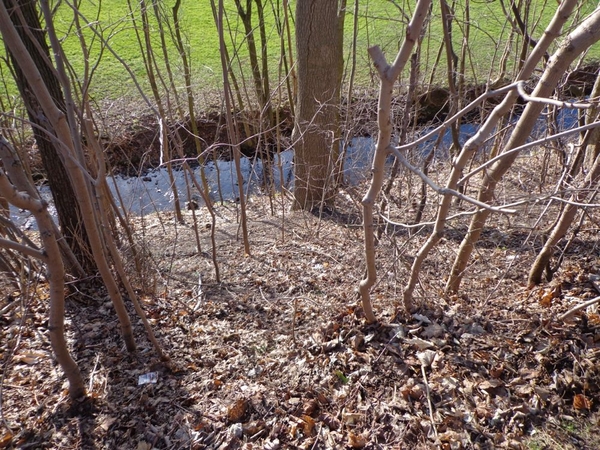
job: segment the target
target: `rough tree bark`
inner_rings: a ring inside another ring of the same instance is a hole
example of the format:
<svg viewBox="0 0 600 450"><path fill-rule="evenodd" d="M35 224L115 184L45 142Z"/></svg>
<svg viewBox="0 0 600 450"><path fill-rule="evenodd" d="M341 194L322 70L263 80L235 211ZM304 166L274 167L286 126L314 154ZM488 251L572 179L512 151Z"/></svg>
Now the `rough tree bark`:
<svg viewBox="0 0 600 450"><path fill-rule="evenodd" d="M573 61L591 46L600 39L600 9L597 9L589 16L573 31L567 35L556 52L550 59L546 69L532 94L533 97L550 97L558 83ZM462 242L452 268L451 274L446 287L447 293L454 293L458 292L462 278L475 244L479 238L490 212L486 210L480 210L473 216L467 233ZM528 139L539 116L545 107L545 103L537 102L529 102L504 149L506 152L523 144ZM485 175L478 196L478 200L488 204L493 198L496 185L513 164L520 152L514 152L495 163Z"/></svg>
<svg viewBox="0 0 600 450"><path fill-rule="evenodd" d="M38 100L21 68L19 60L9 51L10 58L15 74L15 80L28 112L28 117L32 125L33 133L37 144L53 198L62 232L68 244L86 272L91 273L95 272L96 266L90 250L87 235L82 224L80 209L70 180L54 141L50 137L53 133ZM65 102L60 84L50 64L50 53L40 21L35 0L3 0L18 33L25 46L33 59L42 79L55 103L61 111L65 112Z"/></svg>
<svg viewBox="0 0 600 450"><path fill-rule="evenodd" d="M294 148L294 209L312 210L315 206L332 202L335 193L336 161L339 154L339 114L341 82L343 67L343 23L345 11L340 6L340 1L298 0L296 6L296 34L298 89L298 97L296 107L296 121L293 134Z"/></svg>

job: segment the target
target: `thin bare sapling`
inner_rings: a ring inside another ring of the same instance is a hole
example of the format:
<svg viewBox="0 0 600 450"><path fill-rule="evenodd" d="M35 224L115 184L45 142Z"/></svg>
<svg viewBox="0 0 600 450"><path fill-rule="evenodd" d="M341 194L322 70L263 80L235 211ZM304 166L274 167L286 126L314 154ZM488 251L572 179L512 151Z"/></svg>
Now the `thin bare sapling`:
<svg viewBox="0 0 600 450"><path fill-rule="evenodd" d="M42 246L41 250L19 243L9 241L3 239L0 243L1 247L8 247L41 260L46 266L46 275L49 285L49 309L48 328L51 345L57 361L63 370L68 380L69 386L69 394L72 399L78 399L85 395L85 385L79 367L70 354L65 336L65 327L64 323L65 311L65 270L60 248L57 241L56 227L48 211L48 206L46 202L29 194L25 191L20 191L10 182L4 169L0 169L0 195L17 208L28 210L35 218ZM9 146L8 142L0 134L0 146ZM14 169L19 170L17 166L4 165L7 171Z"/></svg>
<svg viewBox="0 0 600 450"><path fill-rule="evenodd" d="M541 101L529 101L504 149L504 153L523 144L529 137L537 119L546 106L547 101L573 61L584 53L592 45L600 39L600 7L591 14L569 34L565 37L559 47L550 59L544 72L530 98L539 98ZM480 210L473 216L467 233L462 242L452 268L446 287L447 293L457 293L474 246L478 240L489 215L490 210ZM496 186L515 161L519 153L515 152L495 163L484 176L478 195L478 200L488 204L493 198ZM568 2L561 2L559 10ZM542 42L546 35L545 33L538 45Z"/></svg>
<svg viewBox="0 0 600 450"><path fill-rule="evenodd" d="M517 89L511 88L506 94L502 102L495 107L484 123L475 134L463 146L460 153L452 162L452 169L446 183L446 188L452 190L458 190L458 182L467 164L492 134L503 117L510 112L519 95ZM413 310L413 295L422 265L429 253L443 236L453 197L450 193L442 197L438 209L434 229L427 240L420 249L413 262L408 280L403 293L403 305L406 312ZM521 71L517 77L517 83L530 77L548 48L557 36L576 4L576 0L567 0L561 4L538 44L525 62ZM481 204L489 204L489 201L485 201Z"/></svg>
<svg viewBox="0 0 600 450"><path fill-rule="evenodd" d="M366 275L359 284L359 290L366 320L370 323L376 322L370 298L370 290L376 280L375 247L374 230L375 232L374 214L373 210L376 199L380 192L384 181L385 161L388 154L392 135L391 104L394 84L410 57L412 50L420 35L425 20L429 13L431 0L419 0L406 30L405 39L391 67L387 62L383 53L378 46L369 48L369 54L380 77L380 87L378 105L378 122L379 132L372 167L372 179L368 190L363 199L364 243L366 266Z"/></svg>

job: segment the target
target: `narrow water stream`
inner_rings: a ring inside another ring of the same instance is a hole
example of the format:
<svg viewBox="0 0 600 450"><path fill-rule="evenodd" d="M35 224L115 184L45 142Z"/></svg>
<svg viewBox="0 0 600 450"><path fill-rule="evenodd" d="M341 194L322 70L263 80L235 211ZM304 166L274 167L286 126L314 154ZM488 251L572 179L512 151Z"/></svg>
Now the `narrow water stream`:
<svg viewBox="0 0 600 450"><path fill-rule="evenodd" d="M160 168L151 171L140 177L116 176L108 180L114 195L118 191L123 202L122 209L136 215L144 215L173 208L173 191L165 168ZM375 144L375 140L370 137L358 137L353 139L348 147L344 163L344 173L346 181L352 184L357 184L369 176ZM217 161L207 163L204 168L213 201L233 201L239 196L234 161ZM279 190L283 185L290 189L293 187L293 150L287 150L275 156L273 170L275 188ZM259 192L263 169L260 159L242 158L241 167L244 180L244 191L253 194ZM27 229L35 228L35 221L28 212L21 211L11 206L11 218L17 226ZM175 184L184 209L188 201L185 177L190 175L181 170L174 170ZM562 131L577 126L577 111L562 109L557 121ZM436 152L436 158L447 159L452 142L450 131L447 129ZM461 126L459 139L462 144L478 130L477 124L466 124ZM437 139L434 137L421 145L416 153L420 155L428 154L433 148ZM546 132L546 119L540 116L539 124L532 135L532 140ZM51 194L47 186L41 186L40 192L50 205L50 211L54 216L55 212L51 199ZM198 167L194 174L200 179L200 171ZM425 134L429 129L423 129L420 133Z"/></svg>

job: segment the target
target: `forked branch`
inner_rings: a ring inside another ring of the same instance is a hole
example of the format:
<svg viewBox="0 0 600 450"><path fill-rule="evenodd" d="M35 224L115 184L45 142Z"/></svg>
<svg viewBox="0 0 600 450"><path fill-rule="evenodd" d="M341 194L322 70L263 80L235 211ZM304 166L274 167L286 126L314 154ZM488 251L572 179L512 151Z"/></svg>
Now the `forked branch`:
<svg viewBox="0 0 600 450"><path fill-rule="evenodd" d="M370 299L370 290L376 280L373 209L376 198L380 191L384 180L385 159L389 152L392 132L391 113L391 106L393 86L397 78L407 62L420 34L432 0L419 0L417 4L412 18L406 30L406 36L401 48L394 62L391 67L387 62L383 53L380 48L376 46L369 49L369 54L380 76L380 88L378 106L378 117L379 133L372 168L372 178L370 187L362 201L365 239L366 277L358 284L366 320L370 323L376 322Z"/></svg>

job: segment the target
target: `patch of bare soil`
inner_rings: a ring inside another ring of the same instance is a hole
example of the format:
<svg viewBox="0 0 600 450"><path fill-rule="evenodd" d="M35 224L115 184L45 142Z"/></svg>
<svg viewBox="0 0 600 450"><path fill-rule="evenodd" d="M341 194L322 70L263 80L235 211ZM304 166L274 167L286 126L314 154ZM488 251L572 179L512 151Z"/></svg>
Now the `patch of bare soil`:
<svg viewBox="0 0 600 450"><path fill-rule="evenodd" d="M534 228L541 207L526 207L516 218L499 217L489 223L466 275L460 299L443 296L444 281L469 218L451 224L446 237L426 261L416 295L419 312L408 317L400 311L400 299L412 259L427 237L427 227L409 235L402 227L383 226L377 249L379 280L372 294L380 324L365 325L356 290L364 271L361 219L356 204L347 193L340 195L335 211L317 215L290 212L277 196L273 215L267 198L253 198L249 204L251 255L244 254L236 204L217 205L217 253L222 283L216 283L211 258L209 216L204 210L196 211L201 251L197 251L191 210L187 212L185 225L175 223L168 212L135 220L135 233L144 245L146 277L140 281L141 299L157 335L173 362L170 367L159 362L132 311L140 350L134 355L125 353L117 320L105 292L81 292L68 300L68 331L71 348L89 383L89 400L74 404L69 403L64 378L52 357L47 332L47 293L43 282L27 293L15 293L0 300L0 353L2 362L0 448L165 449L337 449L342 448L393 449L437 448L446 449L600 449L600 349L600 315L588 308L565 322L557 317L577 303L599 295L593 282L599 273L597 221L586 220L552 283L530 292L525 287L527 271L541 243L538 231L552 221L551 216ZM507 199L530 195L537 169L525 163L512 180L511 194L498 192ZM392 201L406 205L406 218L412 203L401 178ZM156 382L140 384L140 377L153 372ZM437 198L431 198L426 220L431 218Z"/></svg>

